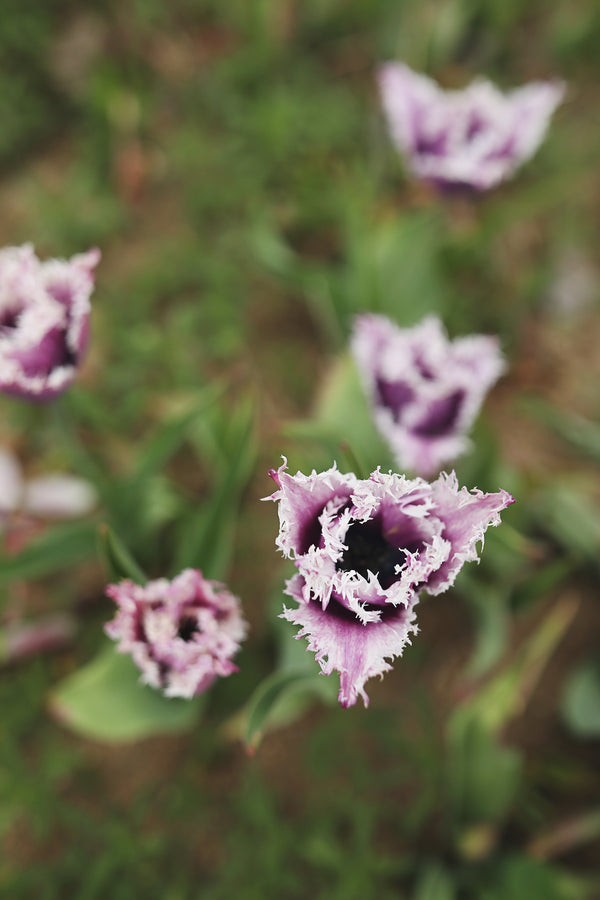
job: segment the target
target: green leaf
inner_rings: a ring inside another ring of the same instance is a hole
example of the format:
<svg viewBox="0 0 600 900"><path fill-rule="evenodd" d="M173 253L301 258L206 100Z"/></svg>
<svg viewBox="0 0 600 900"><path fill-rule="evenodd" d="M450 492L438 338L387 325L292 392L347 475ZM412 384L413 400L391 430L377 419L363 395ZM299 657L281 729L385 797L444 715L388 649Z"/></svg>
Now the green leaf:
<svg viewBox="0 0 600 900"><path fill-rule="evenodd" d="M273 225L263 221L255 226L250 233L250 240L258 260L264 267L289 284L295 292L304 293L315 319L334 345L342 345L344 338L344 330L332 300L330 288L330 274L323 265L307 262L298 255L281 236Z"/></svg>
<svg viewBox="0 0 600 900"><path fill-rule="evenodd" d="M492 733L498 732L512 718L521 713L545 666L572 621L578 606L578 601L568 595L555 604L545 618L503 668L468 697L455 709L450 724L450 730L460 732L468 725L469 719L477 720Z"/></svg>
<svg viewBox="0 0 600 900"><path fill-rule="evenodd" d="M143 585L148 581L147 576L139 566L125 545L113 530L108 525L104 524L99 527L99 538L101 554L108 569L111 580L119 581L125 579L130 579L136 583Z"/></svg>
<svg viewBox="0 0 600 900"><path fill-rule="evenodd" d="M429 38L427 52L428 66L435 68L451 60L455 55L468 30L473 12L472 6L462 0L450 0L439 7L432 7L427 10L430 17L428 32Z"/></svg>
<svg viewBox="0 0 600 900"><path fill-rule="evenodd" d="M541 527L568 552L581 561L585 561L598 567L600 556L600 511L590 499L588 490L585 485L580 485L562 483L549 485L540 496L535 506L536 517Z"/></svg>
<svg viewBox="0 0 600 900"><path fill-rule="evenodd" d="M83 560L94 556L96 543L96 525L89 522L75 522L53 526L40 537L35 539L17 556L5 556L0 554L0 585L19 579L31 580L44 577L53 573L73 566Z"/></svg>
<svg viewBox="0 0 600 900"><path fill-rule="evenodd" d="M590 660L581 664L570 674L562 696L561 709L565 722L574 733L583 737L598 737L600 733L600 665L597 660Z"/></svg>
<svg viewBox="0 0 600 900"><path fill-rule="evenodd" d="M576 565L572 559L561 557L553 560L530 574L523 582L514 589L512 597L513 608L520 610L529 607L539 600L549 596L552 592L556 592L557 587L573 573Z"/></svg>
<svg viewBox="0 0 600 900"><path fill-rule="evenodd" d="M260 683L251 697L247 707L244 739L247 747L252 753L256 750L266 729L281 721L280 716L287 718L284 703L315 695L323 699L330 699L332 695L332 684L337 695L337 687L334 682L320 674L302 669L287 669L275 672Z"/></svg>
<svg viewBox="0 0 600 900"><path fill-rule="evenodd" d="M574 877L558 868L525 856L513 856L493 868L492 882L487 891L483 886L479 896L484 900L587 900L595 894L587 892L580 879Z"/></svg>
<svg viewBox="0 0 600 900"><path fill-rule="evenodd" d="M103 649L93 661L67 678L50 694L49 709L58 720L82 736L108 743L127 742L158 734L179 732L191 729L198 719L202 698L190 700L165 698L161 693L141 683L139 671L129 656L118 654L112 645Z"/></svg>
<svg viewBox="0 0 600 900"><path fill-rule="evenodd" d="M583 454L600 463L600 425L586 419L561 410L538 398L525 398L519 405L526 412L551 429Z"/></svg>
<svg viewBox="0 0 600 900"><path fill-rule="evenodd" d="M277 649L277 671L286 670L303 671L307 674L319 675L320 665L315 661L314 654L308 651L306 639L296 637L296 628L289 622L279 617L282 610L281 590L278 591L277 600L272 606L271 621Z"/></svg>
<svg viewBox="0 0 600 900"><path fill-rule="evenodd" d="M413 896L415 900L454 900L456 893L454 883L448 872L444 867L437 863L430 863L421 870L415 888Z"/></svg>
<svg viewBox="0 0 600 900"><path fill-rule="evenodd" d="M188 515L182 518L180 537L174 568L176 572L187 566L200 567L207 578L222 578L231 555L241 493L246 484L253 467L256 456L255 423L255 406L253 398L247 398L223 424L224 431L220 436L220 445L226 455L217 483L210 497Z"/></svg>
<svg viewBox="0 0 600 900"><path fill-rule="evenodd" d="M134 480L143 485L149 477L162 470L167 462L180 448L184 442L191 426L201 413L205 412L207 407L214 402L223 389L220 385L211 386L203 391L192 409L161 424L155 433L145 444L139 456Z"/></svg>
<svg viewBox="0 0 600 900"><path fill-rule="evenodd" d="M367 477L379 464L384 468L392 466L392 460L388 449L376 430L367 399L361 385L356 367L350 355L344 353L335 360L327 375L317 401L314 413L311 419L293 423L285 428L286 436L296 439L304 439L321 445L325 450L325 460L330 466L332 458L341 460L345 447L349 448L351 455L357 458Z"/></svg>
<svg viewBox="0 0 600 900"><path fill-rule="evenodd" d="M375 312L390 316L402 326L413 325L431 311L443 315L448 299L447 286L442 276L440 264L440 249L444 226L442 218L434 208L425 210L415 210L370 222L369 228L365 229L364 210L355 210L347 231L345 252L348 261L331 287L334 301L339 311L340 321L347 327L351 316L363 312Z"/></svg>
<svg viewBox="0 0 600 900"><path fill-rule="evenodd" d="M518 751L501 745L484 723L475 719L464 721L461 727L453 730L450 737L448 776L448 790L455 821L463 826L475 823L500 821L510 809L520 780L522 761Z"/></svg>
<svg viewBox="0 0 600 900"><path fill-rule="evenodd" d="M510 619L508 603L509 597L509 592L506 587L491 587L485 584L476 585L477 590L469 596L469 602L473 609L476 621L475 647L468 665L468 675L473 678L479 678L489 671L499 660L505 651L508 644L509 625Z"/></svg>

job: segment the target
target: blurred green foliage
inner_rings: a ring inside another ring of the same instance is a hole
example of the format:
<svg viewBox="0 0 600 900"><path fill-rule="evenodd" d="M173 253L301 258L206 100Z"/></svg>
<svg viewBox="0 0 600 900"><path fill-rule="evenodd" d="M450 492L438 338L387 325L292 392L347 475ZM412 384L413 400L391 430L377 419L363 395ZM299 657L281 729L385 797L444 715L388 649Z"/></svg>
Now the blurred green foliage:
<svg viewBox="0 0 600 900"><path fill-rule="evenodd" d="M18 553L2 551L0 569L5 617L71 605L81 626L74 647L1 672L0 827L5 844L0 893L11 898L211 900L279 898L469 900L592 900L600 891L587 849L597 827L562 830L569 815L588 815L594 780L589 747L597 734L598 680L587 635L555 665L555 648L567 632L570 592L580 590L586 602L597 580L599 529L597 400L591 377L583 409L570 409L571 396L537 397L556 372L549 362L533 385L527 365L544 358L543 328L568 331L579 310L556 311L547 300L561 260L572 249L597 263L598 92L600 12L595 1L493 0L192 0L116 2L3 0L0 15L0 173L4 189L2 244L33 240L41 254L69 255L97 242L104 251L94 301L93 344L79 384L51 411L4 399L2 435L32 469L68 468L93 481L101 501L90 521L47 528ZM480 419L473 434L474 452L456 465L460 480L489 491L504 487L519 500L488 538L481 565L462 572L452 595L422 601L423 629L368 710L310 709L297 684L306 677L311 693L328 700L336 691L264 599L283 578L273 551L274 509L255 502L270 490L263 473L285 451L292 470L342 464L344 444L366 470L393 465L375 430L345 347L353 316L368 309L410 326L429 311L442 315L451 335L497 331L510 360L521 365L500 390L515 400L501 419ZM110 607L101 597L107 573L97 558L97 526L109 524L145 572L154 577L197 564L209 577L229 578L251 616L254 637L237 659L242 673L214 687L200 725L190 733L107 750L75 737L46 715L48 689L72 683L99 650ZM570 92L535 160L503 188L477 199L437 198L408 180L377 109L373 70L379 61L398 57L454 86L483 73L507 88L534 78L563 77ZM534 419L543 432L538 452L555 439L554 465L523 465L505 458L502 429L518 433ZM276 725L250 761L235 741L249 723L255 735ZM538 720L531 694L552 698L553 719ZM554 852L533 852L548 827ZM579 362L565 351L558 368ZM560 701L566 729L555 718Z"/></svg>

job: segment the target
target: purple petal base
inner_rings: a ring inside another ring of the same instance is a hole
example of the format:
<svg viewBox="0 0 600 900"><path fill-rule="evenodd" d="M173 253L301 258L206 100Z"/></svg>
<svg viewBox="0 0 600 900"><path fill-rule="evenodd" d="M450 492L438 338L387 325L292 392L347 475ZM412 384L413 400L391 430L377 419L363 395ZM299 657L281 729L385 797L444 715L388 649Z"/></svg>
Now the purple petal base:
<svg viewBox="0 0 600 900"><path fill-rule="evenodd" d="M74 379L86 348L89 335L90 299L94 281L93 271L100 258L100 252L95 248L70 260L51 260L41 263L30 245L0 249L0 391L34 401L46 401L63 392Z"/></svg>
<svg viewBox="0 0 600 900"><path fill-rule="evenodd" d="M338 698L341 705L346 708L354 705L360 694L366 707L370 703L364 688L367 680L375 676L381 676L392 668L389 661L401 655L412 634L417 632L414 611L403 606L390 608L385 618L380 621L363 624L351 615L346 615L344 607L337 611L335 601L331 601L325 611L315 600L307 603L302 600L302 578L298 575L290 580L287 592L299 601L298 607L292 609L284 608L283 619L301 627L297 638L308 637L308 651L314 652L323 673L328 676L337 670L340 674L340 689Z"/></svg>

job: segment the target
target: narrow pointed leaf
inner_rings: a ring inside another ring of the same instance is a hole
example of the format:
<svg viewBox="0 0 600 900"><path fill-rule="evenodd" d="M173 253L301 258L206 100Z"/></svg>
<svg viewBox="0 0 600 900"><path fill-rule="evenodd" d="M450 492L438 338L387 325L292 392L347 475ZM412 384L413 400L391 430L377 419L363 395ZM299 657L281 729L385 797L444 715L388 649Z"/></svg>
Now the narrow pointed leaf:
<svg viewBox="0 0 600 900"><path fill-rule="evenodd" d="M0 585L19 579L31 580L44 577L53 573L70 567L94 555L96 542L96 525L90 522L74 522L54 526L38 538L34 539L22 552L15 556L5 556L0 553Z"/></svg>
<svg viewBox="0 0 600 900"><path fill-rule="evenodd" d="M227 467L223 471L211 496L189 515L182 520L181 536L173 570L178 571L187 566L200 567L207 578L223 578L232 550L240 496L253 468L256 452L256 443L254 435L255 413L255 404L250 397L246 403L242 403L229 423L229 433L223 436L229 458Z"/></svg>
<svg viewBox="0 0 600 900"><path fill-rule="evenodd" d="M267 678L257 687L248 704L244 739L248 749L252 752L257 748L265 731L269 726L274 724L277 716L281 714L283 701L297 700L303 695L325 698L330 695L333 682L314 672L307 673L305 669L295 669L275 672Z"/></svg>
<svg viewBox="0 0 600 900"><path fill-rule="evenodd" d="M462 730L470 719L479 720L493 735L506 725L508 721L522 712L549 659L566 632L580 604L577 598L567 595L558 602L509 662L455 709L450 725L451 734Z"/></svg>
<svg viewBox="0 0 600 900"><path fill-rule="evenodd" d="M583 454L600 463L600 425L584 418L564 411L537 398L530 397L523 400L520 405L523 410L551 429Z"/></svg>
<svg viewBox="0 0 600 900"><path fill-rule="evenodd" d="M140 456L135 476L135 480L143 485L148 477L162 470L164 466L183 444L193 423L206 408L217 399L223 388L218 385L206 389L202 394L193 409L162 423L155 433L147 442Z"/></svg>
<svg viewBox="0 0 600 900"><path fill-rule="evenodd" d="M104 561L107 567L111 580L119 581L123 579L130 579L136 583L143 585L149 579L137 563L125 545L117 535L108 525L104 524L99 529L100 550Z"/></svg>

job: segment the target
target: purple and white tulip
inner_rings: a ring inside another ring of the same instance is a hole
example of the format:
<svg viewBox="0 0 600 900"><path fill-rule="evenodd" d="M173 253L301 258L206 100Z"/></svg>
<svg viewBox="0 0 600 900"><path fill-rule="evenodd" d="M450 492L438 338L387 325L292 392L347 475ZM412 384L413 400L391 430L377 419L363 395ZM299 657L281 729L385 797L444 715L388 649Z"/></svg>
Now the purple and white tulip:
<svg viewBox="0 0 600 900"><path fill-rule="evenodd" d="M478 559L476 546L489 526L500 524L500 512L514 500L506 491L489 494L459 488L455 474L442 474L432 483L378 470L362 481L353 474L343 474L334 467L322 473L288 475L285 462L278 470L269 471L278 488L269 498L279 503L280 531L276 543L285 556L293 559L298 572L286 583L286 593L296 601L297 607L284 609L283 617L301 628L297 637L308 636L308 650L313 651L325 675L340 672L339 702L346 708L354 704L360 694L366 706L369 702L364 687L367 680L391 669L390 660L400 655L416 629L414 609L421 589L435 596L450 588L465 562Z"/></svg>
<svg viewBox="0 0 600 900"><path fill-rule="evenodd" d="M56 259L40 262L30 244L19 247L6 247L0 251L0 391L37 401L48 400L63 392L73 381L86 349L89 335L90 297L94 284L94 269L100 260L100 251L95 248L66 260Z"/></svg>
<svg viewBox="0 0 600 900"><path fill-rule="evenodd" d="M428 477L437 471L447 462L460 456L470 446L466 434L478 413L486 393L506 368L496 337L473 335L449 341L438 317L428 317L413 328L402 329L384 316L362 315L355 320L351 346L366 392L372 406L376 425L389 444L400 468L411 470Z"/></svg>
<svg viewBox="0 0 600 900"><path fill-rule="evenodd" d="M564 96L565 87L562 82L533 82L505 94L488 81L477 79L462 90L443 90L432 80L400 63L387 63L380 67L378 74L379 89L392 140L416 177L430 180L444 187L459 186L482 190L493 187L511 175L517 167L534 155L544 137L550 118Z"/></svg>
<svg viewBox="0 0 600 900"><path fill-rule="evenodd" d="M166 697L180 697L188 699L206 691L218 677L224 677L238 671L232 660L246 634L247 627L241 613L239 600L218 582L204 578L200 570L186 569L171 581L164 579L153 580L142 586L128 580L107 587L106 592L117 604L118 610L114 619L104 627L106 632L117 643L118 652L130 655L141 672L143 682L162 691Z"/></svg>

